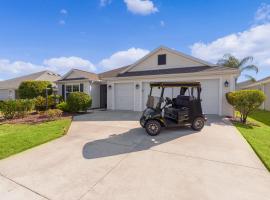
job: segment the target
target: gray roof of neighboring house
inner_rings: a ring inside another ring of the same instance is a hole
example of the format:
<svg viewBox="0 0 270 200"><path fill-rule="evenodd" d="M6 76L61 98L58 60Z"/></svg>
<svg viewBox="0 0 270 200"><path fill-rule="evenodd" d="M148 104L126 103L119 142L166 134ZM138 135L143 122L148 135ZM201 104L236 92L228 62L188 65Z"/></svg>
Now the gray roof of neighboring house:
<svg viewBox="0 0 270 200"><path fill-rule="evenodd" d="M270 83L270 76L266 77L260 80L253 82L252 82L241 87L242 88L247 88L255 86L266 83Z"/></svg>
<svg viewBox="0 0 270 200"><path fill-rule="evenodd" d="M94 81L96 81L100 80L97 74L90 72L89 72L82 70L77 69L73 69L71 70L67 73L67 74L63 76L63 78L58 80L58 82L64 81L75 80L79 80L86 79Z"/></svg>
<svg viewBox="0 0 270 200"><path fill-rule="evenodd" d="M130 65L126 66L118 68L111 70L98 74L99 78L106 78L117 77L119 74L121 72L128 68Z"/></svg>
<svg viewBox="0 0 270 200"><path fill-rule="evenodd" d="M21 82L29 80L40 80L49 81L53 82L57 80L62 77L60 75L51 71L45 70L47 71L42 71L35 73L34 73L27 75L15 78L6 80L4 81L0 81L0 89L17 89L19 86Z"/></svg>

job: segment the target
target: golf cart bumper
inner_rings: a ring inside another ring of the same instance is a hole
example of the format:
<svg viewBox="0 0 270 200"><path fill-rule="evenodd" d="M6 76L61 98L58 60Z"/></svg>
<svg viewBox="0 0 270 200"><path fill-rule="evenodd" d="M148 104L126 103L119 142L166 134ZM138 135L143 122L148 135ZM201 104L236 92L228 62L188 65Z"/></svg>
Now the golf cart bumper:
<svg viewBox="0 0 270 200"><path fill-rule="evenodd" d="M144 116L143 115L140 119L140 124L144 129L146 121L146 117Z"/></svg>

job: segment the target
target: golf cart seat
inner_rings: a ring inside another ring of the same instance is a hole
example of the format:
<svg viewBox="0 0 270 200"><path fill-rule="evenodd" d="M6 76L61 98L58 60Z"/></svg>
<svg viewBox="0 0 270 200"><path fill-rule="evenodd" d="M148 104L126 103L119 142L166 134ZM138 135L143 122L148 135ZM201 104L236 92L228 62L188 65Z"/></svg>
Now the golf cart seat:
<svg viewBox="0 0 270 200"><path fill-rule="evenodd" d="M179 95L174 99L173 106L175 108L179 108L177 109L184 107L188 107L189 105L190 98L189 96L185 96Z"/></svg>

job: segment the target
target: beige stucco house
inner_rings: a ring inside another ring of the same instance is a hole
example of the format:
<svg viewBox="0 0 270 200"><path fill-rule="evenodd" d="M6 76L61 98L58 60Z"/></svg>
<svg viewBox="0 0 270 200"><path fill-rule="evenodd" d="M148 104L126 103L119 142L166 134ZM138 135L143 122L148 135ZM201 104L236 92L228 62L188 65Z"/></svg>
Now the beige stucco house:
<svg viewBox="0 0 270 200"><path fill-rule="evenodd" d="M66 74L62 79L56 82L59 89L59 94L66 98L69 92L82 91L91 95L93 99L93 103L92 107L96 108L103 107L113 110L125 110L140 111L144 110L150 88L149 82L171 81L199 81L202 86L202 106L204 114L233 115L233 109L227 102L225 96L227 92L235 90L235 80L239 75L239 70L231 68L219 66L204 61L163 46L161 46L133 64L99 74L96 74L75 69ZM180 93L175 89L165 91L165 96L172 98L176 97Z"/></svg>
<svg viewBox="0 0 270 200"><path fill-rule="evenodd" d="M54 72L46 70L47 71L42 71L19 77L11 79L6 80L4 81L0 81L0 100L15 99L17 96L16 91L21 83L21 82L29 80L36 80L45 81L49 81L53 83L57 80L61 78L62 77L58 74Z"/></svg>

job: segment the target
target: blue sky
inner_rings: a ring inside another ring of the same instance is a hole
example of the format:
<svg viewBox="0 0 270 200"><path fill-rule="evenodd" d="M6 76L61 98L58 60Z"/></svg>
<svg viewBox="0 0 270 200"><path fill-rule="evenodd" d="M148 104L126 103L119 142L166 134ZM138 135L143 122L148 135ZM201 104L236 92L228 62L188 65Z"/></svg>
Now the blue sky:
<svg viewBox="0 0 270 200"><path fill-rule="evenodd" d="M45 69L50 69L62 74L74 67L95 72L100 72L131 63L157 47L163 45L209 61L214 62L225 53L232 53L240 58L249 55L254 56L254 61L260 68L260 73L254 76L259 79L270 75L270 36L270 1L224 0L176 0L149 0L145 1L139 0L60 0L56 1L50 0L29 0L25 1L17 0L2 0L0 8L0 79L2 80Z"/></svg>

